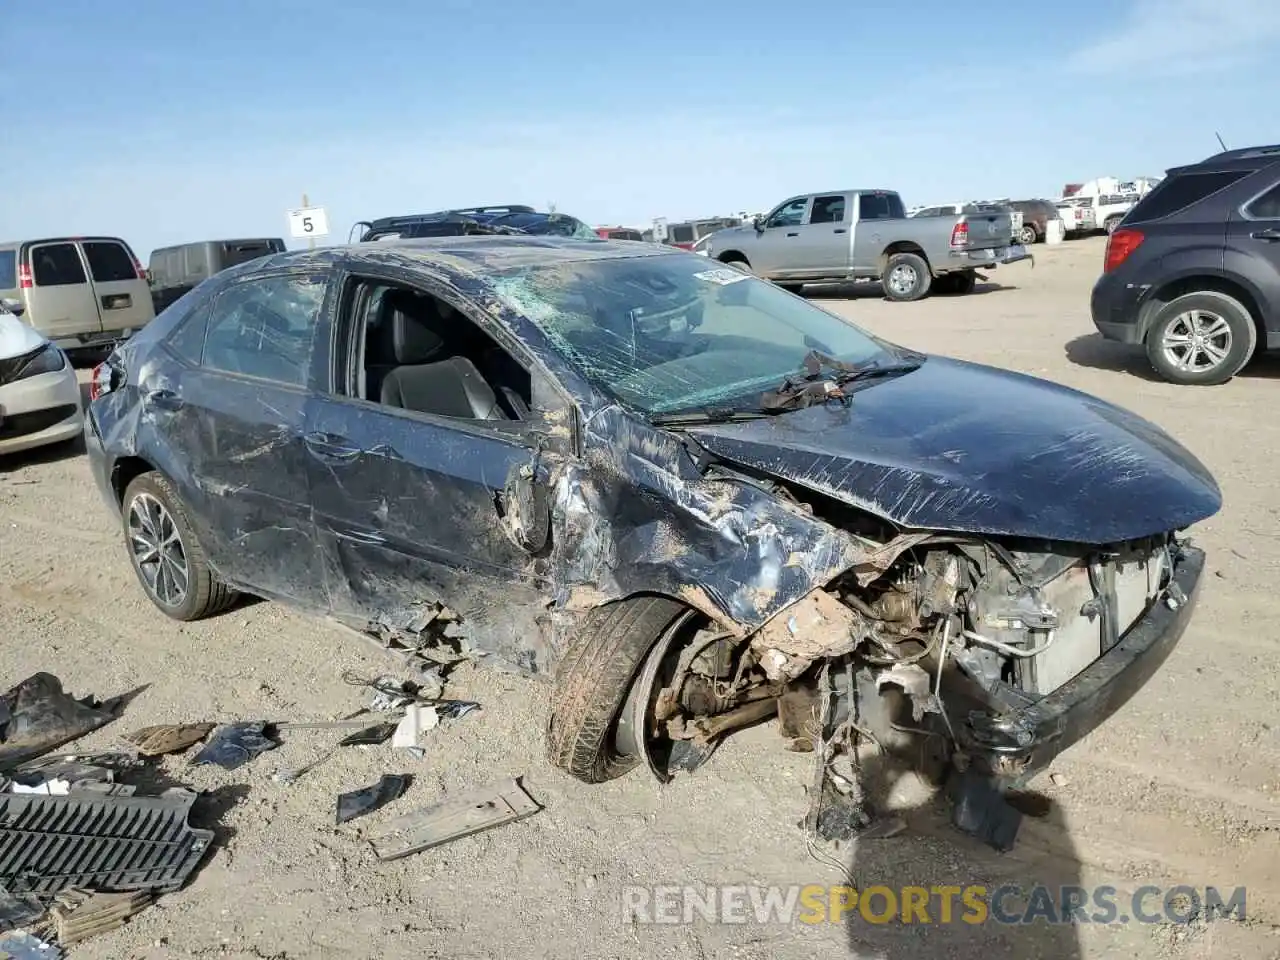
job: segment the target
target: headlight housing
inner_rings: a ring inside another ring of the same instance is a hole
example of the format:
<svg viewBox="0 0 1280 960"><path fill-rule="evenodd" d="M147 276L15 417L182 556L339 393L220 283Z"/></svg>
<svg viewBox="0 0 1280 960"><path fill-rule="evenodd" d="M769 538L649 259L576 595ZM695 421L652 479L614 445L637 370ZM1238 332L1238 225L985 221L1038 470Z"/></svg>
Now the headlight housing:
<svg viewBox="0 0 1280 960"><path fill-rule="evenodd" d="M0 386L38 375L62 371L66 367L67 361L64 353L52 343L48 343L33 351L16 357L0 360Z"/></svg>

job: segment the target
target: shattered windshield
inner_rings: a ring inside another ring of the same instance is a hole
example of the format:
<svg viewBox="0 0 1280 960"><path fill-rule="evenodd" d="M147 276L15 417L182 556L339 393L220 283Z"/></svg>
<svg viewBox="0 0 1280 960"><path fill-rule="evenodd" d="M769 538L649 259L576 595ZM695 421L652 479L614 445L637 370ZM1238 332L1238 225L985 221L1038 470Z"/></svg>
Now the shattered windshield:
<svg viewBox="0 0 1280 960"><path fill-rule="evenodd" d="M885 356L888 346L859 328L759 278L695 255L683 254L581 261L505 270L494 282L496 294L512 309L524 315L547 336L555 348L597 388L648 414L664 414L714 405L758 409L761 392L800 372L806 356L813 350L856 365Z"/></svg>

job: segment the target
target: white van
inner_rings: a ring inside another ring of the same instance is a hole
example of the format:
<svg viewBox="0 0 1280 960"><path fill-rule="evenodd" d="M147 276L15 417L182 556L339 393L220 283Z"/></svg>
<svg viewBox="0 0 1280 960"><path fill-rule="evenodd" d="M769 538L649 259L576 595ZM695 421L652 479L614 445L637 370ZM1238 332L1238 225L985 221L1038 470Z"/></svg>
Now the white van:
<svg viewBox="0 0 1280 960"><path fill-rule="evenodd" d="M65 351L103 347L127 339L155 317L147 275L128 244L116 237L74 237L0 243L0 297L18 300L25 308L23 320Z"/></svg>

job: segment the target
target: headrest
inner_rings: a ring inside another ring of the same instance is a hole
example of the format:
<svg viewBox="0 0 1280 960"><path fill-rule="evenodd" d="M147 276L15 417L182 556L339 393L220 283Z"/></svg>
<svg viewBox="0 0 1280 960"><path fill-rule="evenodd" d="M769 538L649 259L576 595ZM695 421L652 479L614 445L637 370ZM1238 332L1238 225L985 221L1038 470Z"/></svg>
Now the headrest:
<svg viewBox="0 0 1280 960"><path fill-rule="evenodd" d="M429 362L442 348L444 340L434 331L441 319L432 298L403 290L395 290L385 295L381 305L383 323L390 321L394 357L395 363L411 365Z"/></svg>

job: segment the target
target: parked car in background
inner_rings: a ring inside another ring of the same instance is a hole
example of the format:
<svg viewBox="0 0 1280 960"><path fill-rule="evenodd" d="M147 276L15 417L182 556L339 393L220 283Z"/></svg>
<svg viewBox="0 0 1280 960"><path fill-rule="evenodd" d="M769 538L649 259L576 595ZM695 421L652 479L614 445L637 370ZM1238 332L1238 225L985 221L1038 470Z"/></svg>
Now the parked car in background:
<svg viewBox="0 0 1280 960"><path fill-rule="evenodd" d="M117 237L99 236L91 237L62 237L0 243L0 297L21 303L25 323L74 356L80 352L98 350L126 339L148 324L155 316L145 272L127 242Z"/></svg>
<svg viewBox="0 0 1280 960"><path fill-rule="evenodd" d="M1108 239L1103 271L1092 290L1091 309L1095 327L1108 339L1144 346L1151 365L1165 380L1181 384L1220 384L1232 378L1258 350L1280 350L1280 144L1225 151L1195 164L1175 168L1131 209Z"/></svg>
<svg viewBox="0 0 1280 960"><path fill-rule="evenodd" d="M75 369L61 349L21 319L25 309L23 303L13 298L0 298L0 455L77 439L81 434L83 423L80 391Z"/></svg>
<svg viewBox="0 0 1280 960"><path fill-rule="evenodd" d="M1022 214L1022 223L1018 233L1018 241L1026 246L1045 241L1052 222L1061 222L1061 215L1054 202L1046 199L1010 201L1010 206Z"/></svg>
<svg viewBox="0 0 1280 960"><path fill-rule="evenodd" d="M1069 184L1066 188L1069 192L1057 203L1069 233L1083 234L1101 230L1111 233L1130 209L1158 183L1158 178L1142 177L1124 181L1113 177L1103 177L1080 184Z"/></svg>
<svg viewBox="0 0 1280 960"><path fill-rule="evenodd" d="M452 209L425 214L388 217L373 221L361 221L352 226L352 237L361 227L360 242L385 241L399 239L498 234L564 236L586 239L597 237L596 231L577 218L557 212L538 212L532 207L521 205L501 205Z"/></svg>
<svg viewBox="0 0 1280 960"><path fill-rule="evenodd" d="M920 208L909 214L910 217L931 217L944 216L953 217L961 214L976 213L1009 213L1011 221L1011 236L1015 242L1022 242L1023 215L1019 210L1006 201L969 201L961 203L956 203Z"/></svg>
<svg viewBox="0 0 1280 960"><path fill-rule="evenodd" d="M717 217L691 221L685 221L665 224L665 243L686 250L693 250L696 244L713 233L740 225L743 221L736 217Z"/></svg>
<svg viewBox="0 0 1280 960"><path fill-rule="evenodd" d="M596 235L604 239L638 241L643 241L644 237L641 231L631 228L616 226L618 227L595 227Z"/></svg>
<svg viewBox="0 0 1280 960"><path fill-rule="evenodd" d="M281 238L244 239L194 242L155 249L150 255L147 276L150 286L153 305L157 314L205 279L227 268L264 256L284 251L286 242Z"/></svg>
<svg viewBox="0 0 1280 960"><path fill-rule="evenodd" d="M1091 198L1066 198L1058 201L1055 205L1064 224L1064 235L1069 238L1082 236L1094 232L1098 227L1095 209Z"/></svg>
<svg viewBox="0 0 1280 960"><path fill-rule="evenodd" d="M796 293L808 282L836 282L879 277L890 300L914 301L930 293L968 293L974 288L977 268L989 269L1028 258L1025 249L1013 242L1012 218L1008 211L991 211L932 217L907 217L899 194L888 190L845 190L792 196L755 223L717 232L707 244L707 255L769 279Z"/></svg>
<svg viewBox="0 0 1280 960"><path fill-rule="evenodd" d="M1192 618L1206 557L1180 531L1218 512L1222 493L1202 463L1158 427L1097 398L1028 376L901 348L741 270L649 244L493 235L289 252L223 271L106 361L84 425L89 465L145 596L167 617L186 622L228 610L239 590L336 619L416 658L501 664L550 685L546 751L553 765L590 784L646 769L664 779L702 764L727 732L777 714L801 736L835 740L851 716L868 739L916 758L936 739L955 762L958 825L1002 846L1017 817L1003 798L1110 716L1159 669Z"/></svg>

